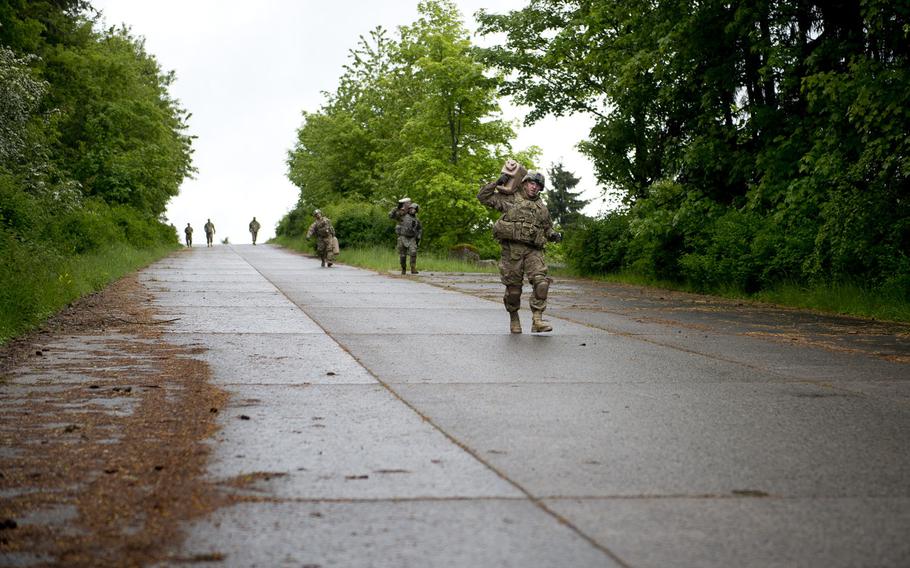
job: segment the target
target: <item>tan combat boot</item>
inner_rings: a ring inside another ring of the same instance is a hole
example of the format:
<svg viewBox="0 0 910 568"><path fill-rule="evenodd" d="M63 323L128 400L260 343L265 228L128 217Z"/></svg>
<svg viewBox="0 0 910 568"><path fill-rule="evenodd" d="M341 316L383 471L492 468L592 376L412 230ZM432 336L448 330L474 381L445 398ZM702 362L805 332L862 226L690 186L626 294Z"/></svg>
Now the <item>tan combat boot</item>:
<svg viewBox="0 0 910 568"><path fill-rule="evenodd" d="M543 321L542 316L543 311L536 310L532 310L532 324L531 331L535 333L540 332L548 332L552 331L552 327Z"/></svg>
<svg viewBox="0 0 910 568"><path fill-rule="evenodd" d="M521 334L522 330L518 312L514 311L515 312L509 312L510 318L510 332L514 334Z"/></svg>

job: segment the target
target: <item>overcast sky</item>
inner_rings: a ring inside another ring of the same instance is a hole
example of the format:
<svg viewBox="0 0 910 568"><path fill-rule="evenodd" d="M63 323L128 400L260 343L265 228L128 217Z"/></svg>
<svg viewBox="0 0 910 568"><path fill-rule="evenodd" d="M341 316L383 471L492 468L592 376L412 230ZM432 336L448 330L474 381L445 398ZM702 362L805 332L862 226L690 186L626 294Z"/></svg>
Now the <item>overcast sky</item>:
<svg viewBox="0 0 910 568"><path fill-rule="evenodd" d="M417 17L417 0L337 0L333 2L300 0L91 0L92 5L103 12L108 25L128 24L135 34L145 37L147 50L156 56L163 69L176 71L177 79L170 91L192 115L189 121L190 131L195 137L193 162L199 173L183 183L179 196L171 200L166 214L170 222L182 229L190 221L199 235L208 217L215 224L217 241L227 237L231 243L249 243L248 223L254 215L261 222L260 243L273 236L276 222L295 205L300 191L287 180L285 159L301 123L301 111L316 111L324 100L322 91L334 92L349 51L360 37L380 24L394 34L398 26L411 24ZM585 116L546 120L528 128L518 128L517 149L535 144L543 148L542 166L561 161L582 180L579 187L594 202L584 211L591 215L602 209L600 190L596 187L591 163L574 148L587 135L592 121ZM476 30L473 14L481 8L498 13L523 7L525 0L457 0L468 29ZM522 120L521 111L504 104L504 118Z"/></svg>

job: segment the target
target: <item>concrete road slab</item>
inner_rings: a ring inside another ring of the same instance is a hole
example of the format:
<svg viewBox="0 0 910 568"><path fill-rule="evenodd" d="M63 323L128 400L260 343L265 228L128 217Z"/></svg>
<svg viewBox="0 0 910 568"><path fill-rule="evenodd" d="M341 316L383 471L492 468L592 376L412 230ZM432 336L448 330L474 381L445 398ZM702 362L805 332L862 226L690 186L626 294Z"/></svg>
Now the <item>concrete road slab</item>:
<svg viewBox="0 0 910 568"><path fill-rule="evenodd" d="M185 306L162 310L161 320L176 320L169 323L169 331L176 333L254 333L258 334L271 333L280 334L323 333L322 329L296 307L290 304L280 307L248 307L242 306L230 307Z"/></svg>
<svg viewBox="0 0 910 568"><path fill-rule="evenodd" d="M376 384L376 380L331 338L323 334L312 333L302 334L281 333L277 334L250 334L218 334L192 335L194 345L205 348L200 357L209 363L215 381L219 384L273 384L277 385L328 384ZM179 345L182 341L179 336L169 336L169 341Z"/></svg>
<svg viewBox="0 0 910 568"><path fill-rule="evenodd" d="M901 404L908 408L908 412L910 412L910 380L869 380L867 381L846 381L836 383L837 388L850 392L859 393L866 396L879 398L885 401L894 402Z"/></svg>
<svg viewBox="0 0 910 568"><path fill-rule="evenodd" d="M260 502L237 504L193 525L182 559L208 553L226 554L224 565L609 566L615 559L628 565L860 565L901 565L907 547L895 540L907 530L910 458L905 446L910 430L904 367L827 349L766 339L767 315L732 314L728 322L720 304L700 306L686 298L688 312L674 313L680 298L656 299L621 288L628 297L600 299L597 284L557 284L551 311L554 333L509 335L496 275L466 276L447 289L404 278L346 267L320 269L316 260L270 247L246 246L196 250L159 266L147 286L164 298L194 292L231 294L237 308L168 305L180 318L170 328L192 346L207 347L214 380L233 392L229 405L218 413L223 429L216 434L210 474L229 493ZM275 293L277 287L295 307L252 308L253 296ZM245 273L238 261L252 264L259 278L231 282L228 272ZM222 279L202 281L207 265L222 273ZM220 322L221 333L206 333L209 320ZM452 289L481 290L483 297L464 295ZM744 321L757 336L736 331ZM796 327L807 320L796 316L785 320ZM527 290L522 314L528 327ZM176 275L184 269L193 276L181 281Z"/></svg>
<svg viewBox="0 0 910 568"><path fill-rule="evenodd" d="M394 390L461 443L473 449L496 468L538 497L579 496L733 495L738 491L757 491L774 496L827 497L910 497L910 455L905 448L910 434L910 414L904 406L805 384L679 384L633 384L395 385Z"/></svg>
<svg viewBox="0 0 910 568"><path fill-rule="evenodd" d="M226 292L252 292L269 293L275 291L275 286L266 280L261 278L260 279L240 282L227 280L214 282L215 281L152 281L144 282L145 286L153 292L166 291L164 292L187 293Z"/></svg>
<svg viewBox="0 0 910 568"><path fill-rule="evenodd" d="M722 334L711 332L687 332L653 336L645 334L639 338L660 345L688 349L695 343L700 353L726 360L734 361L781 376L799 379L837 382L859 378L868 379L910 379L906 365L847 352L835 352L829 349L802 344L791 341L783 342L747 336Z"/></svg>
<svg viewBox="0 0 910 568"><path fill-rule="evenodd" d="M324 308L308 305L305 309L308 315L336 334L351 334L410 335L414 334L427 335L494 335L501 336L508 333L509 319L503 310L492 310L486 305L478 309L467 307L452 311L441 312L437 310L409 310L405 315L399 310L384 308L362 307L356 310L348 310L332 308ZM600 334L598 330L553 318L548 318L554 329L558 329L558 335L590 336ZM527 321L524 328L529 332L531 321ZM289 292L289 297L294 298L293 294Z"/></svg>
<svg viewBox="0 0 910 568"><path fill-rule="evenodd" d="M230 282L234 283L249 282L258 282L262 280L262 276L254 270L232 270L226 271L199 273L183 271L163 271L145 278L140 278L144 282L183 282L194 283L198 282L203 283Z"/></svg>
<svg viewBox="0 0 910 568"><path fill-rule="evenodd" d="M429 566L440 568L514 567L519 568L554 567L605 567L620 566L608 556L526 501L495 500L447 501L392 501L331 503L315 502L293 502L277 504L240 504L219 512L211 519L195 524L181 557L224 555L220 566L239 567L316 567L423 568Z"/></svg>
<svg viewBox="0 0 910 568"><path fill-rule="evenodd" d="M263 472L272 474L241 489L272 498L336 499L446 497L524 497L519 491L446 437L383 387L376 385L316 385L305 387L233 385L231 406L219 414L221 429L213 444L214 458L208 474L223 481Z"/></svg>
<svg viewBox="0 0 910 568"><path fill-rule="evenodd" d="M823 566L832 568L868 566L897 568L910 565L910 500L904 498L858 499L852 498L792 499L744 498L716 499L682 499L547 500L546 505L569 519L582 530L635 568L660 568L676 566L763 568L793 566Z"/></svg>
<svg viewBox="0 0 910 568"><path fill-rule="evenodd" d="M373 308L392 308L398 310L411 310L422 309L442 310L447 315L451 312L468 308L494 311L501 315L503 305L477 299L466 299L458 294L449 294L430 288L422 287L405 292L397 291L352 290L340 289L325 290L324 287L314 287L304 293L291 297L296 297L309 308L334 308L350 309Z"/></svg>
<svg viewBox="0 0 910 568"><path fill-rule="evenodd" d="M592 332L588 335L544 334L522 334L456 335L437 332L433 335L335 335L337 339L343 344L368 368L382 380L393 383L427 382L432 383L567 383L580 382L603 383L642 382L659 383L702 382L744 382L765 380L769 377L746 367L674 349L658 349L653 345L625 337ZM402 365L388 356L389 351L406 344L410 354L419 365ZM320 322L330 329L338 329L334 321Z"/></svg>
<svg viewBox="0 0 910 568"><path fill-rule="evenodd" d="M166 307L185 306L232 307L236 306L253 307L283 307L293 305L285 296L276 290L270 291L222 291L218 292L207 290L196 292L158 292L153 304Z"/></svg>

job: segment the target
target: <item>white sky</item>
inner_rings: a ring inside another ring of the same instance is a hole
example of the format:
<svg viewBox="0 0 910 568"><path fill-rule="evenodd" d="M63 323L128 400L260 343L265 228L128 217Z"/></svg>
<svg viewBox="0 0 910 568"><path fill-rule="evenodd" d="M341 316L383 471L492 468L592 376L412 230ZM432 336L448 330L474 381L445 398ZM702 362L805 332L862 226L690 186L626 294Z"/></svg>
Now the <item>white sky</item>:
<svg viewBox="0 0 910 568"><path fill-rule="evenodd" d="M300 191L286 179L286 152L293 146L303 110L316 111L324 101L321 91L334 92L349 50L355 46L359 37L381 24L395 37L398 26L411 24L417 17L417 0L337 0L333 2L296 0L91 0L92 5L103 12L108 25L128 24L136 35L145 36L147 50L155 55L164 70L175 70L177 79L170 91L192 115L189 121L190 133L195 135L193 162L199 173L184 182L179 195L169 203L166 216L180 231L189 221L196 230L197 240L208 217L216 226L216 240L228 237L231 243L250 243L248 224L254 215L261 224L259 243L273 237L276 222L296 204ZM515 147L520 149L535 144L544 149L540 163L545 170L552 162L561 161L582 180L583 197L594 200L584 211L595 215L603 206L590 161L574 148L587 135L593 121L585 116L557 119L549 118L529 128L519 128ZM469 30L477 29L472 15L481 8L496 14L523 7L525 0L456 0ZM504 104L505 119L523 119L522 111Z"/></svg>

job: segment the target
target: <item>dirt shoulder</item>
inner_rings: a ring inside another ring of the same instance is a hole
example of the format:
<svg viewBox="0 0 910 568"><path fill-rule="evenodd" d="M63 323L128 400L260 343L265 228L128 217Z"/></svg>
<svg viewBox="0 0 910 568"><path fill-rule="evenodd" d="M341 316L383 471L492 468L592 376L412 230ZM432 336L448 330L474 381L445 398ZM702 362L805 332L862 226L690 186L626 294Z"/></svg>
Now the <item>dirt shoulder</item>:
<svg viewBox="0 0 910 568"><path fill-rule="evenodd" d="M167 558L168 548L180 542L178 522L211 512L217 505L218 492L202 478L209 450L204 441L214 433L216 412L226 403L227 395L209 383L209 370L190 347L171 344L163 340L150 293L132 275L71 305L35 333L0 348L0 565L127 566L146 565Z"/></svg>

